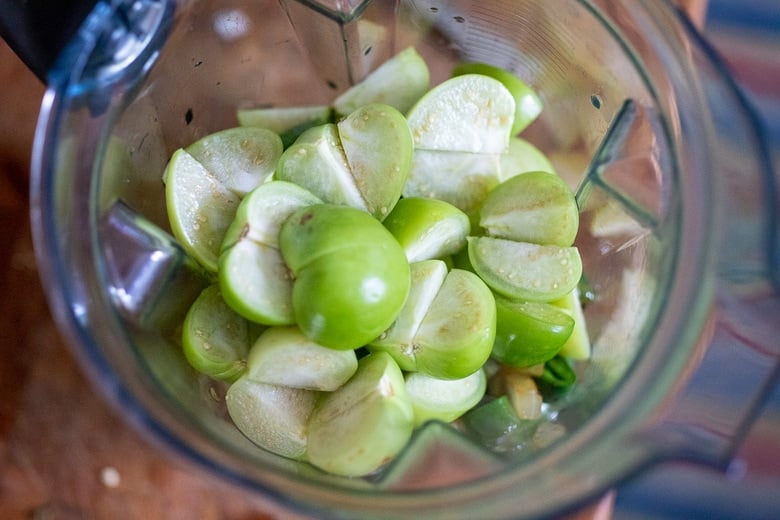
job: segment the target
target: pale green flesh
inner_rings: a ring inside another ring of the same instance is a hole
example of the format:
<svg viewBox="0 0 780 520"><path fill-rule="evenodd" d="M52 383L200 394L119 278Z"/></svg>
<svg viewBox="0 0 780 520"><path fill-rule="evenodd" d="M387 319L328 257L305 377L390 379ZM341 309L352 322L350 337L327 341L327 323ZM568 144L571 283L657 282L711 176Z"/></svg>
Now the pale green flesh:
<svg viewBox="0 0 780 520"><path fill-rule="evenodd" d="M579 212L573 193L563 180L546 172L530 172L514 177L497 186L487 197L480 211L480 226L486 230L489 235L521 242L527 242L544 245L571 246L574 242L579 227Z"/></svg>
<svg viewBox="0 0 780 520"><path fill-rule="evenodd" d="M325 105L315 105L311 106L287 107L274 107L237 110L237 119L240 126L265 128L279 134L283 145L288 148L304 131L312 127L329 123L332 117L332 107Z"/></svg>
<svg viewBox="0 0 780 520"><path fill-rule="evenodd" d="M252 339L249 325L245 319L238 315L223 301L218 286L214 285L205 289L191 306L184 321L182 337L183 351L190 365L198 371L211 377L233 382L245 371L246 359Z"/></svg>
<svg viewBox="0 0 780 520"><path fill-rule="evenodd" d="M228 412L234 424L247 438L257 445L273 453L294 459L305 459L307 443L307 424L317 399L318 393L314 391L259 383L243 376L229 387L225 399Z"/></svg>
<svg viewBox="0 0 780 520"><path fill-rule="evenodd" d="M447 275L447 268L444 262L440 260L428 260L410 263L410 272L411 278L410 291L405 303L392 326L378 338L372 342L369 348L373 350L382 350L388 352L404 370L417 370L413 341L418 329L442 285Z"/></svg>
<svg viewBox="0 0 780 520"><path fill-rule="evenodd" d="M474 74L483 74L499 80L511 93L515 101L515 114L511 131L512 135L516 135L523 130L538 117L542 110L542 103L535 91L518 77L505 69L482 63L465 63L454 68L453 75Z"/></svg>
<svg viewBox="0 0 780 520"><path fill-rule="evenodd" d="M266 325L280 325L291 324L295 322L292 303L292 278L278 249L264 244L242 240L227 250L220 258L218 277L224 299L237 313L252 321Z"/></svg>
<svg viewBox="0 0 780 520"><path fill-rule="evenodd" d="M414 146L409 128L403 115L397 110L387 105L377 104L370 104L357 109L337 124L338 132L350 172L370 214L381 220L390 212L398 200L409 172Z"/></svg>
<svg viewBox="0 0 780 520"><path fill-rule="evenodd" d="M242 200L233 222L226 233L219 262L219 282L228 304L243 316L255 322L270 325L290 324L294 322L292 303L292 281L291 276L278 249L278 237L282 223L296 210L320 202L317 197L297 185L282 181L271 181L261 185Z"/></svg>
<svg viewBox="0 0 780 520"><path fill-rule="evenodd" d="M438 378L455 379L464 377L480 369L489 357L495 333L496 315L495 301L491 291L474 273L453 268L447 276L419 327L414 339L417 366L418 370Z"/></svg>
<svg viewBox="0 0 780 520"><path fill-rule="evenodd" d="M403 247L409 262L416 262L430 259L441 258L454 254L463 248L470 231L470 221L466 214L454 206L441 200L416 197L408 197L400 200L383 223Z"/></svg>
<svg viewBox="0 0 780 520"><path fill-rule="evenodd" d="M451 204L467 214L470 218L477 219L479 208L488 194L498 183L499 154L477 154L458 152L418 150L414 154L408 178L403 190L404 197L419 197L439 199Z"/></svg>
<svg viewBox="0 0 780 520"><path fill-rule="evenodd" d="M186 151L181 149L174 152L164 174L166 194L166 204L173 235L182 245L203 267L212 272L217 271L217 263L222 240L236 213L240 200L236 194L226 188Z"/></svg>
<svg viewBox="0 0 780 520"><path fill-rule="evenodd" d="M297 327L273 327L266 330L253 345L247 359L247 377L258 382L319 391L334 391L347 381L357 369L357 360L354 350L336 350L324 347L306 338Z"/></svg>
<svg viewBox="0 0 780 520"><path fill-rule="evenodd" d="M430 420L438 420L446 422L451 422L479 403L485 393L487 380L484 370L480 369L462 379L447 380L435 378L420 372L406 374L406 388L413 408L415 426L419 426Z"/></svg>
<svg viewBox="0 0 780 520"><path fill-rule="evenodd" d="M283 181L271 181L263 184L254 190L241 201L233 221L227 231L222 246L223 251L233 245L240 240L246 240L278 248L278 237L281 225L294 211L300 208L321 202L319 198L297 185Z"/></svg>
<svg viewBox="0 0 780 520"><path fill-rule="evenodd" d="M346 205L368 211L367 206L354 181L344 151L341 146L338 130L336 124L327 124L309 129L289 148L281 156L275 174L275 178L297 184L306 189L325 202Z"/></svg>
<svg viewBox="0 0 780 520"><path fill-rule="evenodd" d="M577 247L546 246L489 237L469 237L468 242L469 259L476 272L493 290L510 298L547 302L561 298L575 288L582 274L582 263Z"/></svg>
<svg viewBox="0 0 780 520"><path fill-rule="evenodd" d="M389 355L381 352L370 354L360 360L357 372L344 386L324 397L312 414L308 431L308 457L311 464L330 473L347 476L363 476L373 472L392 459L407 443L413 430L413 410L406 391L402 372Z"/></svg>
<svg viewBox="0 0 780 520"><path fill-rule="evenodd" d="M590 358L591 354L591 345L585 317L580 300L579 290L576 288L561 299L551 302L555 305L561 308L571 316L574 320L574 328L569 338L564 344L559 352L561 356L576 360L586 360Z"/></svg>
<svg viewBox="0 0 780 520"><path fill-rule="evenodd" d="M551 173L555 173L555 168L546 155L530 142L520 137L514 137L510 140L507 152L500 157L499 181L503 182L517 175L531 171L545 171Z"/></svg>
<svg viewBox="0 0 780 520"><path fill-rule="evenodd" d="M501 82L487 76L468 74L449 79L433 88L421 98L407 114L407 118L417 149L479 153L502 153L507 150L515 109L515 102L511 94Z"/></svg>
<svg viewBox="0 0 780 520"><path fill-rule="evenodd" d="M241 126L249 126L265 128L279 134L299 125L311 122L322 124L329 122L331 109L328 105L315 105L311 106L287 107L271 107L239 110L236 115Z"/></svg>
<svg viewBox="0 0 780 520"><path fill-rule="evenodd" d="M430 81L430 74L426 63L414 48L408 47L384 63L360 82L348 89L335 99L333 106L338 114L347 115L367 104L374 103L382 103L392 106L401 112L406 113L421 96L428 90Z"/></svg>
<svg viewBox="0 0 780 520"><path fill-rule="evenodd" d="M282 153L282 143L280 137L270 130L259 128L236 127L207 135L186 148L187 152L203 165L221 184L241 197L260 184L273 173L276 164Z"/></svg>

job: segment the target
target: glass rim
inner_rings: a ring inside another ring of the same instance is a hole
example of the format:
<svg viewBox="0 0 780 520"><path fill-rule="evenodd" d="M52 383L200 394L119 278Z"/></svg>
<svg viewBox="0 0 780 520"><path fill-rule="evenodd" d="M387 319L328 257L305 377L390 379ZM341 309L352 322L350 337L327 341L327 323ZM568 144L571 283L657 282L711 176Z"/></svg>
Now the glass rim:
<svg viewBox="0 0 780 520"><path fill-rule="evenodd" d="M68 334L74 351L93 382L104 389L109 398L123 415L169 449L241 485L262 493L299 510L302 506L296 494L303 491L315 497L322 495L317 488L321 483L297 476L293 488L283 492L265 483L268 471L258 474L234 470L236 457L231 456L223 463L215 462L215 452L205 438L183 438L187 424L158 403L152 392L140 396L115 374L102 349L91 334L89 321L82 321L70 304L73 300L69 293L71 273L66 272L56 236L57 225L52 210L54 204L52 139L56 139L56 130L62 116L58 113L63 99L67 100L69 83L53 83L46 96L37 132L33 167L32 220L39 267L48 287L47 296L61 326ZM673 365L663 355L672 351L673 338L690 325L690 320L682 318L682 311L694 308L701 329L715 289L707 280L713 271L714 241L685 219L678 239L696 235L701 246L685 254L694 256L674 259L675 268L666 288L678 307L664 311L656 320L669 324L666 335L653 337L652 344L646 345L596 415L598 420L588 420L554 449L540 452L533 462L510 468L481 482L469 482L456 486L461 491L467 487L471 495L484 497L486 488L499 483L501 488L510 489L548 463L552 459L559 460L595 439L611 425L619 424L633 397L647 394L645 385L651 374L638 378L639 366ZM349 488L326 500L332 504L341 502L345 495L357 495L374 502L371 507L377 511L390 506L400 497L422 501L438 495L444 503L450 503L452 488L393 493L387 490L363 490ZM675 351L674 376L663 384L669 385L682 370L696 344L699 330L688 332L688 348ZM577 500L586 500L601 490L587 489ZM683 191L702 196L699 184ZM710 48L703 46L704 52L719 64ZM677 182L694 181L677 173ZM677 13L684 31L687 22ZM680 271L680 265L689 265L688 271ZM644 416L634 420L642 423ZM640 463L632 471L641 469ZM706 269L695 269L704 264ZM594 8L590 2L581 2ZM627 423L622 429L631 429ZM554 461L552 467L562 464Z"/></svg>

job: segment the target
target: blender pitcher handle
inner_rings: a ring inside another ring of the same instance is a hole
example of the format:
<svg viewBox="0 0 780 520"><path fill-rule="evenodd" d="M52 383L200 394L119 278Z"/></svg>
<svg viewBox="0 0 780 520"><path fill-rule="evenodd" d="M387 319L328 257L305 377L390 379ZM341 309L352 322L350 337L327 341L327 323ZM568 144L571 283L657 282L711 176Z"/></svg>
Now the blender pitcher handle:
<svg viewBox="0 0 780 520"><path fill-rule="evenodd" d="M712 335L706 350L695 371L664 416L662 421L645 433L657 447L671 459L698 462L725 469L764 404L780 374L777 327L773 322L780 314L780 298L777 294L757 296L750 301L741 301L733 295L721 292L715 303L711 326Z"/></svg>
<svg viewBox="0 0 780 520"><path fill-rule="evenodd" d="M699 461L723 467L727 465L778 379L780 372L780 210L778 206L779 174L773 171L767 139L760 119L712 49L690 26L688 31L713 61L712 70L704 70L702 86L714 123L713 180L717 185L713 202L718 208L718 227L716 295L711 315L709 344L693 374L653 433L661 433L662 443L673 458Z"/></svg>
<svg viewBox="0 0 780 520"><path fill-rule="evenodd" d="M74 35L88 14L96 4L98 0L0 0L0 35L34 74L43 80L61 52Z"/></svg>

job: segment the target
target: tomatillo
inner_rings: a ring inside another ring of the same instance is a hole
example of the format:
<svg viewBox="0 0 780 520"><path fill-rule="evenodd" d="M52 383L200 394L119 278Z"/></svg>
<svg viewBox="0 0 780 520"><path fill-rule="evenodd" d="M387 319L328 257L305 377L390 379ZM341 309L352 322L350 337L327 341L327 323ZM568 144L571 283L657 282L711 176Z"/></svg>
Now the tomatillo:
<svg viewBox="0 0 780 520"><path fill-rule="evenodd" d="M404 251L389 231L367 212L350 207L327 204L317 204L295 211L282 225L279 240L281 254L294 276L292 302L296 323L307 337L324 346L337 349L354 349L366 344L378 336L392 324L406 300L410 286L410 269Z"/></svg>
<svg viewBox="0 0 780 520"><path fill-rule="evenodd" d="M505 364L516 367L527 367L546 362L555 356L570 336L575 324L574 319L562 309L547 303L510 300L502 297L496 297L497 329L492 354L495 359Z"/></svg>

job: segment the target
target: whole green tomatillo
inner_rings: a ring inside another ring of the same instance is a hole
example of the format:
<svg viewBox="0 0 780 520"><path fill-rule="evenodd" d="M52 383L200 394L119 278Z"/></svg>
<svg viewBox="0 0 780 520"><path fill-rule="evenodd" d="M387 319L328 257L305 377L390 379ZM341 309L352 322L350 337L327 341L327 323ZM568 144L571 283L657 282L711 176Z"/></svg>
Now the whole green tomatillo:
<svg viewBox="0 0 780 520"><path fill-rule="evenodd" d="M335 349L354 349L366 344L378 336L392 324L407 298L410 285L410 269L404 251L390 232L385 229L380 222L365 211L349 207L329 204L317 204L296 211L282 225L279 240L281 254L294 276L292 301L296 322L306 336L320 344Z"/></svg>

